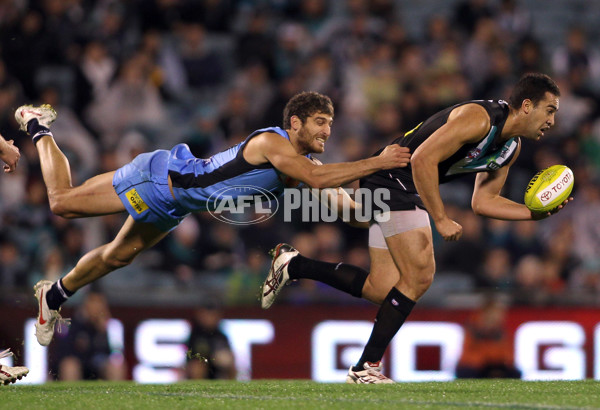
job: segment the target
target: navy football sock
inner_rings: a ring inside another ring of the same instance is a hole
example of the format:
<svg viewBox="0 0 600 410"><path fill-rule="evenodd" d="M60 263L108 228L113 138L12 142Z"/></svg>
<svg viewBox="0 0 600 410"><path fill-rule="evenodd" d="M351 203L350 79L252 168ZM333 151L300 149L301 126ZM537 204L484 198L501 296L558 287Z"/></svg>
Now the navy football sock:
<svg viewBox="0 0 600 410"><path fill-rule="evenodd" d="M310 279L322 282L351 295L357 297L361 297L363 286L369 273L361 268L352 265L340 263L336 264L319 261L304 257L300 254L291 259L287 269L291 279Z"/></svg>
<svg viewBox="0 0 600 410"><path fill-rule="evenodd" d="M46 300L49 308L53 310L58 310L63 303L66 302L68 298L74 294L74 292L67 290L64 286L61 279L54 283L46 295Z"/></svg>
<svg viewBox="0 0 600 410"><path fill-rule="evenodd" d="M379 309L372 332L361 357L353 370L358 371L364 370L363 366L366 361L373 363L380 361L384 354L387 347L415 306L416 302L407 297L394 287L390 291Z"/></svg>
<svg viewBox="0 0 600 410"><path fill-rule="evenodd" d="M35 144L42 136L47 135L53 136L49 128L39 124L38 120L34 118L27 123L27 131L30 136L32 136L33 143Z"/></svg>

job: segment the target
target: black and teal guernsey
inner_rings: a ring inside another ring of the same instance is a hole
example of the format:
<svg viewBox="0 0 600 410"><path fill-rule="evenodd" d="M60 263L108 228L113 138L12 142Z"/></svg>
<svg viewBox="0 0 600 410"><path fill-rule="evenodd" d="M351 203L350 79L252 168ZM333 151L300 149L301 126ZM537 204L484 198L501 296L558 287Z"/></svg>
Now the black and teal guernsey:
<svg viewBox="0 0 600 410"><path fill-rule="evenodd" d="M515 154L519 143L519 137L510 138L506 141L500 140L502 131L509 113L508 102L501 100L471 100L449 107L433 115L413 129L392 142L410 148L410 152L414 153L417 148L437 130L446 123L451 112L459 106L472 103L484 107L490 118L490 128L486 135L478 142L465 144L456 152L447 159L439 163L438 167L439 183L442 184L468 173L488 172L497 170L508 164ZM407 210L412 209L416 206L425 209L415 187L412 175L412 168L410 164L406 167L379 171L361 179L361 187L373 190L377 188L389 188L392 197L386 203L390 206L390 210ZM373 155L379 155L383 148Z"/></svg>

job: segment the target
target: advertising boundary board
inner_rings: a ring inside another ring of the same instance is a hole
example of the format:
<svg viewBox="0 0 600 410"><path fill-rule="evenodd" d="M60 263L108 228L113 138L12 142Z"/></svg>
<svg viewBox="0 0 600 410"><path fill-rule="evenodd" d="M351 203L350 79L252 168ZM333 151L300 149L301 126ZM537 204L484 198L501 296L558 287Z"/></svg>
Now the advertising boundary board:
<svg viewBox="0 0 600 410"><path fill-rule="evenodd" d="M257 307L225 308L223 330L229 335L236 356L239 379L311 379L324 382L342 382L348 366L357 359L370 333L377 308L372 305L305 305L301 306L276 306L266 311ZM512 308L507 312L506 329L514 348L515 362L527 380L540 380L600 378L600 310L591 308ZM122 354L127 362L129 377L140 382L156 383L177 381L182 378L181 366L185 363L186 349L184 343L189 333L189 321L194 310L188 308L132 307L111 306L113 320L111 324L111 342L116 354ZM384 358L386 374L398 381L452 380L454 369L462 351L465 324L474 312L467 310L417 308L390 346ZM12 314L3 317L0 329L0 347L12 349L19 356L15 362L32 367L27 383L44 382L56 356L56 340L47 349L38 346L33 333L35 307L3 307ZM63 310L63 317L69 317L74 311L67 305Z"/></svg>

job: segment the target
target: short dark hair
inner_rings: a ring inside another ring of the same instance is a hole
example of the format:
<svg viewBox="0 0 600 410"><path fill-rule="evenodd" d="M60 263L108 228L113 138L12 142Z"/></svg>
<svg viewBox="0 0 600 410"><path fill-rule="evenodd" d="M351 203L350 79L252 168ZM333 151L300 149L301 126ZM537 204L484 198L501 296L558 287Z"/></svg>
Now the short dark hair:
<svg viewBox="0 0 600 410"><path fill-rule="evenodd" d="M301 120L304 125L307 118L319 112L333 116L334 114L333 104L331 100L328 96L315 92L302 92L293 96L287 103L284 109L283 116L283 129L291 129L291 117L295 115Z"/></svg>
<svg viewBox="0 0 600 410"><path fill-rule="evenodd" d="M548 92L558 97L560 96L560 90L556 83L547 75L539 73L528 73L523 75L515 86L508 101L511 107L518 109L524 100L528 99L533 102L534 106L545 97L545 93Z"/></svg>

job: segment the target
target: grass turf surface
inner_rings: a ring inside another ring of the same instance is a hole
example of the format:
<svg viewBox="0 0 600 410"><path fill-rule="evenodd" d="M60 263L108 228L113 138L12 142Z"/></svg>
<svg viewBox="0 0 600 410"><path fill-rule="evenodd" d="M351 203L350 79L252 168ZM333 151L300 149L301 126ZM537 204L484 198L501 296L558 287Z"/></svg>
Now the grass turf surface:
<svg viewBox="0 0 600 410"><path fill-rule="evenodd" d="M496 379L492 380L464 380L451 382L423 383L399 383L392 385L366 385L324 384L301 380L269 380L248 382L214 381L185 382L169 385L142 385L131 382L99 382L51 383L36 386L20 385L0 386L0 408L21 409L143 409L188 409L192 408L237 409L357 409L368 407L395 409L415 408L424 409L480 408L493 409L581 409L600 408L600 386L597 381L589 380L582 381L530 382Z"/></svg>

